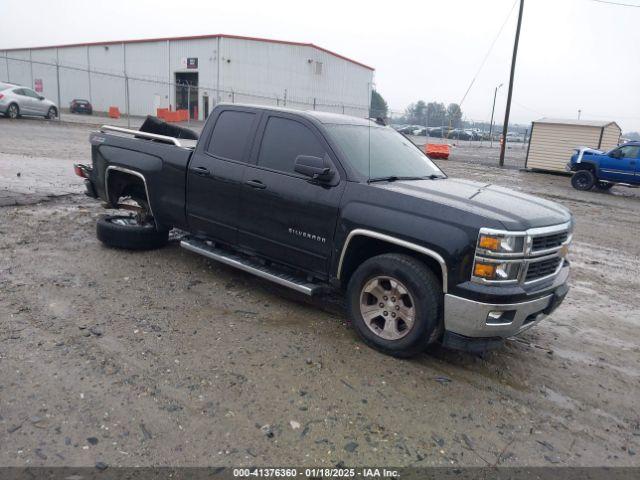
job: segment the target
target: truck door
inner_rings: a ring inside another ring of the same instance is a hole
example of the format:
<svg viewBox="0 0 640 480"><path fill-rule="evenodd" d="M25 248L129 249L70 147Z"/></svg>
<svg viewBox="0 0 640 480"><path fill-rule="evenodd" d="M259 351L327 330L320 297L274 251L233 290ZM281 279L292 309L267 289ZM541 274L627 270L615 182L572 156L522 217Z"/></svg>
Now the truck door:
<svg viewBox="0 0 640 480"><path fill-rule="evenodd" d="M260 116L257 112L237 107L217 111L212 128L205 128L187 168L187 221L192 232L205 234L220 241L233 245L237 243L240 196L244 171Z"/></svg>
<svg viewBox="0 0 640 480"><path fill-rule="evenodd" d="M638 157L640 152L640 146L634 145L626 145L617 148L611 151L607 154L599 157L599 176L601 179L619 182L634 182L636 178Z"/></svg>
<svg viewBox="0 0 640 480"><path fill-rule="evenodd" d="M253 162L246 167L241 200L239 242L241 246L273 260L305 270L323 275L327 273L332 252L333 238L337 220L340 200L345 185L344 176L340 177L335 159L330 156L336 176L332 186L309 183L309 178L294 172L294 160L299 155L310 155L323 158L330 150L322 136L310 122L284 113L273 113L263 120L261 142L254 147Z"/></svg>

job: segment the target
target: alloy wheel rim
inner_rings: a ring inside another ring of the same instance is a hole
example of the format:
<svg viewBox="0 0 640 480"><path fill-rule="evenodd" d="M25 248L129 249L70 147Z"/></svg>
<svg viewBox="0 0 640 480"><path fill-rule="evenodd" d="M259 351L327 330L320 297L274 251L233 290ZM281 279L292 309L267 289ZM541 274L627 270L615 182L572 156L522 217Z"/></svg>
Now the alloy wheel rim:
<svg viewBox="0 0 640 480"><path fill-rule="evenodd" d="M582 176L580 176L577 181L578 185L582 187L586 187L587 185L587 179Z"/></svg>
<svg viewBox="0 0 640 480"><path fill-rule="evenodd" d="M17 109L15 105L11 105L9 108L9 116L12 118L16 118L17 116Z"/></svg>
<svg viewBox="0 0 640 480"><path fill-rule="evenodd" d="M367 281L361 290L360 301L360 313L367 327L376 335L386 340L398 340L406 336L411 330L415 322L415 304L412 296L404 284L395 278L388 276L375 276Z"/></svg>
<svg viewBox="0 0 640 480"><path fill-rule="evenodd" d="M116 225L125 226L138 226L142 227L146 225L140 223L136 218L132 217L116 217L111 219L110 218L110 222Z"/></svg>

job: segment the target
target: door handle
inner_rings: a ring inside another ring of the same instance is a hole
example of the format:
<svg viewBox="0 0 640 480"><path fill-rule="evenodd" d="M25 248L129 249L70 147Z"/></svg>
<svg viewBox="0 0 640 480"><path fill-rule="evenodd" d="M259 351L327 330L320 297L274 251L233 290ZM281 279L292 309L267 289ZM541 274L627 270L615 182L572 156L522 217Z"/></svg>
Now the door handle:
<svg viewBox="0 0 640 480"><path fill-rule="evenodd" d="M203 167L194 167L193 170L196 175L203 176L208 176L210 175L210 171L207 168Z"/></svg>
<svg viewBox="0 0 640 480"><path fill-rule="evenodd" d="M260 189L266 189L266 185L261 182L257 180L250 180L245 182L245 183L253 188Z"/></svg>

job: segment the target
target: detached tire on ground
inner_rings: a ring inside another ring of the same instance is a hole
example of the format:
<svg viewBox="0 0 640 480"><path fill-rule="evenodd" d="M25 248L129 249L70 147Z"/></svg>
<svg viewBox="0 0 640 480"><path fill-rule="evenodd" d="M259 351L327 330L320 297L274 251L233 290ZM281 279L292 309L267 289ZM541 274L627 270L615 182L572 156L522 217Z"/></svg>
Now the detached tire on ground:
<svg viewBox="0 0 640 480"><path fill-rule="evenodd" d="M158 230L154 223L148 223L140 224L134 217L121 215L103 215L98 218L96 230L97 237L101 242L110 247L133 250L147 250L160 248L167 245L169 229Z"/></svg>
<svg viewBox="0 0 640 480"><path fill-rule="evenodd" d="M596 182L595 177L591 171L587 170L579 170L573 174L571 179L571 183L574 188L579 190L586 191L591 190Z"/></svg>
<svg viewBox="0 0 640 480"><path fill-rule="evenodd" d="M401 254L383 254L365 261L353 274L347 288L347 306L354 328L363 341L371 347L389 355L402 358L408 358L423 352L428 346L436 341L442 330L442 313L443 293L439 279L425 264L410 256Z"/></svg>

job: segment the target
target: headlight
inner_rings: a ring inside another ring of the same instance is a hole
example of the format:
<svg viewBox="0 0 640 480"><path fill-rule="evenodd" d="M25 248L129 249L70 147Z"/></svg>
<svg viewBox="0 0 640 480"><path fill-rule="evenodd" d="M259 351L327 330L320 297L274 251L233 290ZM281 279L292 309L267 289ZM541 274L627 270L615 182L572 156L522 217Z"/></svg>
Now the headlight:
<svg viewBox="0 0 640 480"><path fill-rule="evenodd" d="M522 263L521 261L500 263L490 262L486 262L480 259L476 259L473 271L473 276L481 279L493 281L502 281L517 280L519 276Z"/></svg>
<svg viewBox="0 0 640 480"><path fill-rule="evenodd" d="M485 250L497 253L523 253L524 249L524 236L506 236L498 235L480 234L478 238L478 249Z"/></svg>

